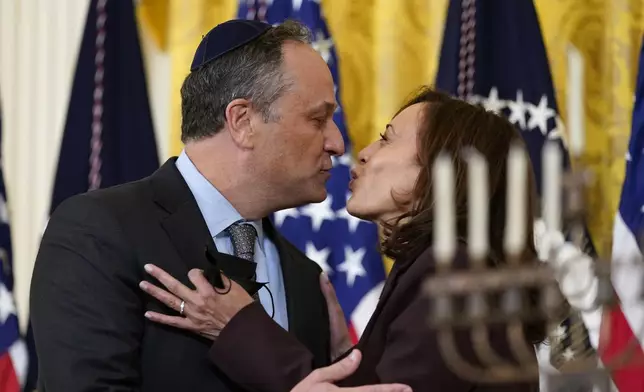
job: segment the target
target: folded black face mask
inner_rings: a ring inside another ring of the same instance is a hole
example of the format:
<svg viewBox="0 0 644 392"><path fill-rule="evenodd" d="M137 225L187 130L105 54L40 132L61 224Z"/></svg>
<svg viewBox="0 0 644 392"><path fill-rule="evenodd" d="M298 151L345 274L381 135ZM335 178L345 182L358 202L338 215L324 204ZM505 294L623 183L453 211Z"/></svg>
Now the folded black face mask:
<svg viewBox="0 0 644 392"><path fill-rule="evenodd" d="M205 250L205 254L210 266L204 272L204 276L215 288L224 289L224 283L221 275L222 273L228 278L240 285L251 297L263 287L267 285L265 283L256 282L253 278L256 270L256 263L234 256L218 252L212 245L208 245Z"/></svg>

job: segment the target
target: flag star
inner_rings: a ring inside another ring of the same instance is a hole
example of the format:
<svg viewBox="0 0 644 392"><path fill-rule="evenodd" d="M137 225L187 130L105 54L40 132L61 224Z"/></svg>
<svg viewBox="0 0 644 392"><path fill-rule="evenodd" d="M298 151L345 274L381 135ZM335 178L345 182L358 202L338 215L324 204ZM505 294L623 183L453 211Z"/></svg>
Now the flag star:
<svg viewBox="0 0 644 392"><path fill-rule="evenodd" d="M562 354L564 358L566 361L570 361L574 359L575 356L573 351L569 348L566 348Z"/></svg>
<svg viewBox="0 0 644 392"><path fill-rule="evenodd" d="M284 222L287 217L297 218L300 214L297 208L288 208L290 209L279 210L281 211L276 211L274 214L274 221L275 225L279 227L282 226Z"/></svg>
<svg viewBox="0 0 644 392"><path fill-rule="evenodd" d="M527 108L523 99L522 91L518 89L516 101L508 101L508 106L511 111L510 115L508 119L512 124L518 124L522 131L526 126L526 112Z"/></svg>
<svg viewBox="0 0 644 392"><path fill-rule="evenodd" d="M332 156L332 161L333 167L337 166L338 164L346 166L351 166L353 162L353 158L351 152L347 151L342 155L338 157L336 156Z"/></svg>
<svg viewBox="0 0 644 392"><path fill-rule="evenodd" d="M536 106L529 103L528 109L530 113L530 119L528 123L528 129L530 130L534 129L538 127L544 137L547 133L547 123L549 119L555 116L555 111L548 107L548 99L546 95L543 95L540 100L539 104Z"/></svg>
<svg viewBox="0 0 644 392"><path fill-rule="evenodd" d="M341 272L345 272L347 275L347 286L351 287L355 284L355 279L359 276L366 276L367 273L362 264L363 258L366 252L364 248L361 248L355 251L349 246L345 246L345 261L337 266L337 270Z"/></svg>
<svg viewBox="0 0 644 392"><path fill-rule="evenodd" d="M303 0L292 0L292 7L295 12L299 11L302 5Z"/></svg>
<svg viewBox="0 0 644 392"><path fill-rule="evenodd" d="M305 206L300 209L302 214L310 217L312 226L315 231L319 231L322 224L324 220L331 220L335 218L335 214L331 207L332 201L332 197L330 194L323 202L315 204L310 204Z"/></svg>
<svg viewBox="0 0 644 392"><path fill-rule="evenodd" d="M567 330L564 326L560 325L559 325L554 329L553 333L553 337L558 340L560 340L564 338Z"/></svg>
<svg viewBox="0 0 644 392"><path fill-rule="evenodd" d="M322 57L327 64L328 64L331 59L331 50L333 46L333 41L329 38L325 38L324 34L321 30L317 30L315 36L315 40L312 44L312 46Z"/></svg>
<svg viewBox="0 0 644 392"><path fill-rule="evenodd" d="M327 275L331 275L333 272L327 261L328 257L330 253L330 248L324 248L319 251L316 247L311 241L307 241L305 248L305 252L307 257L317 263Z"/></svg>
<svg viewBox="0 0 644 392"><path fill-rule="evenodd" d="M352 152L348 151L346 153L341 156L340 156L339 160L341 164L348 166L351 166L353 162Z"/></svg>
<svg viewBox="0 0 644 392"><path fill-rule="evenodd" d="M363 220L360 219L349 214L346 208L347 207L345 207L337 213L337 217L340 218L346 219L348 224L349 229L351 233L355 233L356 230L358 226Z"/></svg>
<svg viewBox="0 0 644 392"><path fill-rule="evenodd" d="M626 154L625 159L627 162L631 162L632 161L632 157L630 153L630 152L627 151Z"/></svg>
<svg viewBox="0 0 644 392"><path fill-rule="evenodd" d="M491 111L498 114L505 106L505 101L499 99L497 87L493 87L490 91L489 96L483 100L483 104L487 111Z"/></svg>
<svg viewBox="0 0 644 392"><path fill-rule="evenodd" d="M9 292L4 284L0 283L0 325L4 324L11 315L16 313L16 309L13 298L10 292Z"/></svg>

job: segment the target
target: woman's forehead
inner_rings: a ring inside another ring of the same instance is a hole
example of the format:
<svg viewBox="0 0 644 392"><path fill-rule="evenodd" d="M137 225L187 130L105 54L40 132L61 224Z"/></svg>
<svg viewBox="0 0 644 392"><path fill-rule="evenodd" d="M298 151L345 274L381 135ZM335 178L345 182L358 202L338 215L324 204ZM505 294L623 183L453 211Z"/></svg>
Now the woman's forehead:
<svg viewBox="0 0 644 392"><path fill-rule="evenodd" d="M406 108L400 112L397 116L392 119L391 124L394 132L399 135L414 134L417 132L418 126L421 119L421 115L427 103L417 103Z"/></svg>

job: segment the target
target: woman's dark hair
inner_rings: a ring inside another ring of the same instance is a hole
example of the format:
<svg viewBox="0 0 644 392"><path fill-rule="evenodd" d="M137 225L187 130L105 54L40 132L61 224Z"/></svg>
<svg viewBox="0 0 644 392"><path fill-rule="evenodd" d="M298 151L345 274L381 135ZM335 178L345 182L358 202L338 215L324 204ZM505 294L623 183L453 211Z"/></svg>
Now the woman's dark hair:
<svg viewBox="0 0 644 392"><path fill-rule="evenodd" d="M515 144L525 146L522 137L517 129L504 117L427 87L420 89L396 114L413 105L424 104L419 121L417 161L421 169L412 193L402 198L394 194L395 199L409 206L409 211L394 221L382 223L384 235L380 251L397 262L413 261L433 244L433 220L432 165L441 152L448 154L453 162L455 186L454 190L457 234L461 242L467 242L468 199L466 150L473 147L487 160L489 171L489 262L493 265L505 264L503 243L506 218L507 158L510 147ZM536 207L536 187L532 168L528 165L526 228L526 246L521 259L538 261L533 239L533 229Z"/></svg>

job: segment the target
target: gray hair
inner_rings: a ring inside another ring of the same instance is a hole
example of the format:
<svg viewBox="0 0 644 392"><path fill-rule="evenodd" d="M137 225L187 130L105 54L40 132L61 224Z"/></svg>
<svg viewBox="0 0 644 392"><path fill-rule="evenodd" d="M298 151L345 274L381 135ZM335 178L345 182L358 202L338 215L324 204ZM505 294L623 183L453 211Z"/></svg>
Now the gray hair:
<svg viewBox="0 0 644 392"><path fill-rule="evenodd" d="M300 22L289 20L282 24L272 28L257 39L207 64L203 67L189 74L184 81L181 88L182 110L181 139L184 143L191 140L196 140L216 134L225 124L225 109L232 100L242 98L249 99L253 107L262 114L264 121L273 119L272 104L290 87L290 83L284 76L281 68L283 60L282 46L287 40L311 44L311 31Z"/></svg>

